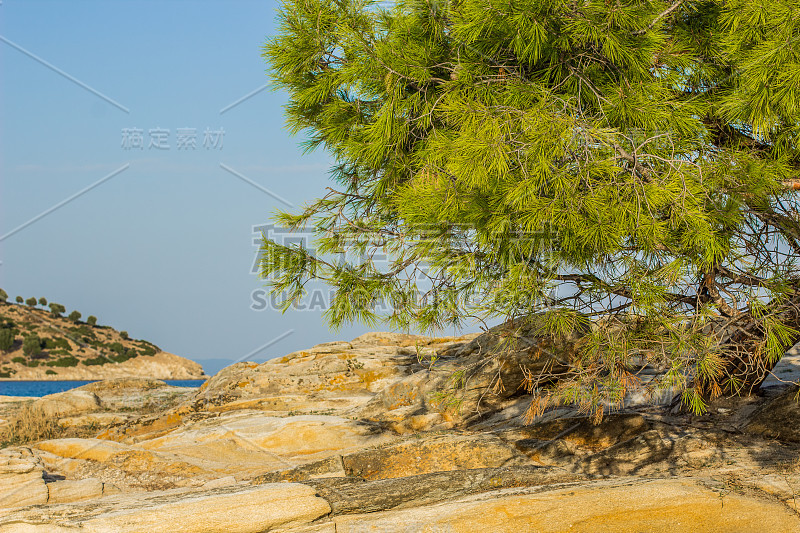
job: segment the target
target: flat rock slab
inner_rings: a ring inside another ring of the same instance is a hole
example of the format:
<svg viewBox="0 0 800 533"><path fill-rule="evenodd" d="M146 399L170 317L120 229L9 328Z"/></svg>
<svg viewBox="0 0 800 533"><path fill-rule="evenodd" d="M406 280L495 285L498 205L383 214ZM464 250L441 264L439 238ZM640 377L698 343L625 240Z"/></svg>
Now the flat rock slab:
<svg viewBox="0 0 800 533"><path fill-rule="evenodd" d="M403 442L357 452L343 457L344 468L348 475L360 477L371 480L411 476L433 472L481 468L496 468L505 466L531 464L529 458L518 451L511 445L494 435L458 435L447 434L408 440Z"/></svg>
<svg viewBox="0 0 800 533"><path fill-rule="evenodd" d="M342 515L334 517L337 533L375 532L388 533L413 531L426 532L461 532L534 531L538 533L573 532L595 533L599 531L635 533L645 531L679 533L720 533L762 531L800 531L800 517L781 503L730 493L719 493L703 486L699 480L669 479L647 481L627 479L528 493L512 494L501 492L480 495L452 502L415 508L360 515Z"/></svg>
<svg viewBox="0 0 800 533"><path fill-rule="evenodd" d="M243 488L238 486L191 493L171 491L155 492L144 495L113 496L85 504L66 504L24 509L0 518L0 531L46 533L57 531L78 531L82 533L216 533L254 533L305 525L330 512L330 507L325 500L316 496L313 488L301 484L282 483Z"/></svg>
<svg viewBox="0 0 800 533"><path fill-rule="evenodd" d="M745 428L748 433L754 434L783 441L800 442L800 409L799 392L797 387L789 387L779 395L758 408Z"/></svg>
<svg viewBox="0 0 800 533"><path fill-rule="evenodd" d="M482 492L494 491L504 488L558 484L585 480L587 476L566 473L561 469L531 466L508 468L491 468L438 472L409 477L388 479L368 482L358 478L324 478L308 480L304 483L315 487L319 495L328 501L334 515L383 511L398 508L426 505Z"/></svg>
<svg viewBox="0 0 800 533"><path fill-rule="evenodd" d="M63 392L45 396L34 401L31 408L40 412L45 416L50 417L60 417L81 414L93 411L100 409L100 402L97 396L91 391L73 389Z"/></svg>
<svg viewBox="0 0 800 533"><path fill-rule="evenodd" d="M43 477L44 469L39 459L28 448L7 448L0 451L0 515L4 509L46 503L48 499L48 491Z"/></svg>

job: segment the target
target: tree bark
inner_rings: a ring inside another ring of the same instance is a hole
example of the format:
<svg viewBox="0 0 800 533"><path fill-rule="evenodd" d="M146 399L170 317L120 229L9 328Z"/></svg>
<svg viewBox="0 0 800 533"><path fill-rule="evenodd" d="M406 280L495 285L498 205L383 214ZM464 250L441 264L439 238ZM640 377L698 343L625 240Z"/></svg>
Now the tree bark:
<svg viewBox="0 0 800 533"><path fill-rule="evenodd" d="M724 364L721 382L724 393L728 395L751 395L757 391L781 358L768 358L763 349L766 333L761 321L748 314L736 320L728 329L729 333L723 340L723 354ZM791 328L796 332L788 340L780 342L784 353L800 340L800 320L800 285L796 285L792 295L785 302L771 302L767 307L767 312L783 324Z"/></svg>

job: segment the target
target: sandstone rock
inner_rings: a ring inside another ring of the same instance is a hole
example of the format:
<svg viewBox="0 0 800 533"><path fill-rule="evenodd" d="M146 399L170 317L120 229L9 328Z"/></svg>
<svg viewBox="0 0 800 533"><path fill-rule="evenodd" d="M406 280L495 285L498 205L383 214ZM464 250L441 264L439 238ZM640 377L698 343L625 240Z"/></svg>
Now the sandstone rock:
<svg viewBox="0 0 800 533"><path fill-rule="evenodd" d="M568 417L517 428L501 432L502 437L508 440L520 440L527 439L535 441L550 441L556 439L561 439L575 446L592 451L599 451L618 443L629 439L650 429L652 425L639 413L618 413L606 416L600 424L595 424L586 417Z"/></svg>
<svg viewBox="0 0 800 533"><path fill-rule="evenodd" d="M255 399L272 401L239 404L246 408L261 408L267 410L308 412L331 409L330 414L339 414L364 404L377 392L397 379L411 372L411 367L419 367L416 347L432 352L462 344L473 337L449 338L435 338L393 333L368 333L349 342L335 342L323 344L260 364L246 362L233 365L222 370L205 384L191 402L192 410L213 410L232 403Z"/></svg>
<svg viewBox="0 0 800 533"><path fill-rule="evenodd" d="M107 483L115 484L121 488L132 488L154 490L190 485L202 485L206 480L219 477L219 473L205 468L190 458L169 453L145 450L140 447L98 439L82 439L77 438L43 441L37 444L35 449L50 472L59 473L70 479L93 477Z"/></svg>
<svg viewBox="0 0 800 533"><path fill-rule="evenodd" d="M290 529L281 528L274 530L276 533L336 533L336 527L334 522L326 522L298 527L293 527Z"/></svg>
<svg viewBox="0 0 800 533"><path fill-rule="evenodd" d="M284 417L273 417L250 411L224 413L218 416L188 424L161 437L140 441L139 446L148 450L171 453L184 457L195 457L203 467L234 474L241 479L253 477L271 469L285 469L326 459L332 456L388 442L395 437L382 434L375 427L353 420L335 416L307 415Z"/></svg>
<svg viewBox="0 0 800 533"><path fill-rule="evenodd" d="M251 479L272 470L285 470L325 460L368 447L387 443L395 439L393 435L380 433L376 427L346 418L317 415L282 417L268 417L257 411L232 411L208 418L190 421L155 438L138 437L127 442L118 442L101 439L59 439L40 442L36 447L49 468L70 478L97 477L107 483L114 483L123 488L168 488L190 484L199 486L208 481L230 474L239 480ZM277 479L301 480L305 477L292 476ZM344 475L339 461L339 470L327 474Z"/></svg>
<svg viewBox="0 0 800 533"><path fill-rule="evenodd" d="M558 439L547 441L542 441L531 439L526 439L515 442L515 446L529 457L536 463L549 466L560 465L568 465L574 463L576 455L580 455L582 453L574 443L563 439Z"/></svg>
<svg viewBox="0 0 800 533"><path fill-rule="evenodd" d="M376 531L387 533L413 531L450 531L493 532L499 531L582 532L613 531L617 532L666 531L673 533L725 533L735 531L800 531L800 517L781 503L737 494L722 495L704 487L698 481L672 479L647 481L627 479L560 488L524 489L516 494L506 492L488 493L452 502L415 508L357 515L342 515L334 517L337 533Z"/></svg>
<svg viewBox="0 0 800 533"><path fill-rule="evenodd" d="M55 418L86 413L100 409L100 403L98 397L93 393L89 391L73 389L68 391L45 396L33 402L32 408L46 416Z"/></svg>
<svg viewBox="0 0 800 533"><path fill-rule="evenodd" d="M762 405L753 415L744 429L749 433L791 442L800 442L800 398L797 387L790 387L776 397Z"/></svg>
<svg viewBox="0 0 800 533"><path fill-rule="evenodd" d="M44 470L40 460L27 448L7 448L0 451L0 509L5 509L46 503L48 499L48 493L43 476Z"/></svg>
<svg viewBox="0 0 800 533"><path fill-rule="evenodd" d="M363 417L384 423L393 430L400 432L413 431L405 422L413 417L435 412L446 412L445 422L463 425L473 423L505 406L505 402L511 398L525 393L524 384L528 376L534 376L541 385L550 383L566 370L577 349L577 336L553 341L532 337L533 325L517 328L504 324L468 341L444 347L436 352L437 360L426 369L420 365L411 368L414 373L391 384L380 391L358 414ZM431 419L427 425L421 424L422 419L416 418L418 429L430 430L443 421Z"/></svg>
<svg viewBox="0 0 800 533"><path fill-rule="evenodd" d="M558 469L530 466L458 470L432 473L400 478L384 479L368 482L358 478L319 478L304 482L316 488L318 494L327 500L331 506L333 515L383 511L396 508L409 508L444 501L471 494L496 490L509 487L522 487L572 482L585 478L581 475L570 474Z"/></svg>
<svg viewBox="0 0 800 533"><path fill-rule="evenodd" d="M257 484L281 482L287 481L292 482L300 482L311 479L333 477L341 477L346 475L341 456L335 455L333 457L293 468L280 470L263 474L254 478L252 483Z"/></svg>
<svg viewBox="0 0 800 533"><path fill-rule="evenodd" d="M580 462L580 468L584 472L608 476L613 475L625 475L634 473L643 467L657 462L666 460L673 452L676 444L675 440L663 437L657 430L650 430L638 436L606 449L599 453L589 457Z"/></svg>
<svg viewBox="0 0 800 533"><path fill-rule="evenodd" d="M42 471L33 471L28 473L16 474L0 474L0 509L5 508L11 508L46 503L48 498L48 491L42 476Z"/></svg>
<svg viewBox="0 0 800 533"><path fill-rule="evenodd" d="M115 379L107 379L87 384L77 389L91 392L97 395L103 407L108 410L145 411L164 411L178 404L188 396L196 393L197 389L193 387L177 387L169 385L162 380L143 378L117 378Z"/></svg>
<svg viewBox="0 0 800 533"><path fill-rule="evenodd" d="M47 486L49 496L48 503L63 503L79 501L99 497L103 495L103 484L99 479L91 478L76 480L65 480L48 483Z"/></svg>
<svg viewBox="0 0 800 533"><path fill-rule="evenodd" d="M235 485L238 482L234 476L225 476L220 478L214 479L207 482L202 485L202 490L207 490Z"/></svg>
<svg viewBox="0 0 800 533"><path fill-rule="evenodd" d="M120 413L91 413L83 415L59 418L57 423L64 428L74 427L89 428L95 428L99 429L104 427L121 424L132 419L132 415Z"/></svg>
<svg viewBox="0 0 800 533"><path fill-rule="evenodd" d="M282 483L243 488L236 486L197 492L171 491L114 496L88 503L56 504L41 508L31 508L13 512L0 519L0 530L25 531L48 533L63 528L75 528L88 533L168 533L215 533L219 532L240 533L252 533L300 527L330 512L330 507L323 499L315 496L314 488L296 484Z"/></svg>
<svg viewBox="0 0 800 533"><path fill-rule="evenodd" d="M417 439L408 440L395 444L364 450L343 456L342 460L346 474L371 480L410 476L432 472L447 471L460 469L493 468L505 466L530 464L528 458L519 452L512 446L494 435L439 435Z"/></svg>

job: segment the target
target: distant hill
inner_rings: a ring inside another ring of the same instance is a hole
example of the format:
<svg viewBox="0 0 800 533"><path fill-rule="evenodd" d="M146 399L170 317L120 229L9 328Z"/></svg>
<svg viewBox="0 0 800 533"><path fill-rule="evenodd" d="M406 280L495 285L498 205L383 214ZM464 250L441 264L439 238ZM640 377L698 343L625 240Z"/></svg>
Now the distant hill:
<svg viewBox="0 0 800 533"><path fill-rule="evenodd" d="M47 303L45 299L28 298L27 303L0 302L0 379L23 380L42 380L103 379L115 377L145 377L159 379L192 379L205 377L202 367L193 361L162 351L150 341L129 338L126 331L118 331L108 326L98 325L95 317L87 317L86 321L80 320L80 313L74 312L65 317L66 310L59 304Z"/></svg>

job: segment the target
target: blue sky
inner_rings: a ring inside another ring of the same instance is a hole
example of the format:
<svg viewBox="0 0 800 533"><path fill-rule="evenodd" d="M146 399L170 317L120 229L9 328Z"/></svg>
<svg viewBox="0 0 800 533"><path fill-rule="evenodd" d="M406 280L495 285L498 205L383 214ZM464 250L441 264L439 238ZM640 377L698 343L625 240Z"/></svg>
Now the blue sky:
<svg viewBox="0 0 800 533"><path fill-rule="evenodd" d="M320 310L282 314L255 303L253 293L264 285L251 271L255 254L253 227L267 223L276 208L287 208L278 198L298 207L323 192L332 160L322 151L303 156L299 137L290 137L284 128L285 93L264 90L238 102L268 83L260 48L274 30L277 1L116 2L98 1L57 2L2 0L0 12L0 285L13 297L43 296L115 327L158 344L162 349L200 361L215 359L260 361L324 341L353 338L369 329L359 324L334 333L325 326ZM130 133L123 136L123 130L141 129L141 149Z"/></svg>

